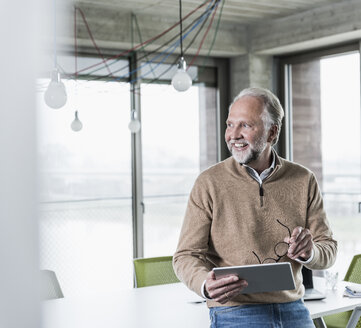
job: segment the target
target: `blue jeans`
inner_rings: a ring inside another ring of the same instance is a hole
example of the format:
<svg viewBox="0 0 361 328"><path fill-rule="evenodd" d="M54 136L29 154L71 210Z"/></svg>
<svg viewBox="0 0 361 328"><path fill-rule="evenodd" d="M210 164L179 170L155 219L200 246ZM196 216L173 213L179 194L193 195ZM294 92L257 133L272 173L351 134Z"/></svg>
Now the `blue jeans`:
<svg viewBox="0 0 361 328"><path fill-rule="evenodd" d="M251 328L315 328L308 310L301 299L297 301L286 303L261 304L249 305L244 305L228 307L215 307L210 309L211 328L240 328L244 327Z"/></svg>

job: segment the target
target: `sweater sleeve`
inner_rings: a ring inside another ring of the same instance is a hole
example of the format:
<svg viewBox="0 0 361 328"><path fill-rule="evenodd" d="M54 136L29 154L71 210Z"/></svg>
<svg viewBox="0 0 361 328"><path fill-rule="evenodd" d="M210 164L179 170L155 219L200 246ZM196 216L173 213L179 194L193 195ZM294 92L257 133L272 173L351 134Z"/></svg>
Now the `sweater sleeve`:
<svg viewBox="0 0 361 328"><path fill-rule="evenodd" d="M336 259L337 247L337 243L333 238L332 232L323 207L323 202L320 190L314 175L312 173L310 180L309 186L308 203L306 227L311 231L313 237L314 247L314 258L308 263L304 265L310 269L326 269L333 265Z"/></svg>
<svg viewBox="0 0 361 328"><path fill-rule="evenodd" d="M201 296L201 288L207 274L213 267L206 257L206 253L208 249L210 231L212 220L212 202L208 192L201 183L199 177L194 186L190 195L186 212L176 252L173 257L173 267L178 278L192 290Z"/></svg>

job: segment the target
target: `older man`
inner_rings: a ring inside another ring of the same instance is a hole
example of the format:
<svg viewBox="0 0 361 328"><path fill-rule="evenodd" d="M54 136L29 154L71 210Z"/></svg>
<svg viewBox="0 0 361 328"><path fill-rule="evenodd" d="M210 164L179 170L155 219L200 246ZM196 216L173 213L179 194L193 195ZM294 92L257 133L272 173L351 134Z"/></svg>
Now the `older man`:
<svg viewBox="0 0 361 328"><path fill-rule="evenodd" d="M225 139L232 156L201 173L194 185L189 200L177 250L174 256L174 268L177 275L189 288L206 298L209 307L212 327L266 327L301 328L314 327L307 309L302 300L304 289L302 282L301 269L303 264L310 269L326 269L334 263L338 245L333 238L323 207L322 197L314 174L300 165L288 161L278 156L272 146L277 142L284 114L278 98L266 89L250 88L242 91L234 100L230 107L225 135ZM216 280L212 268L217 267L270 263L273 262L291 262L296 286L294 290L249 294L239 294L248 284L233 274ZM276 248L283 245L287 247L283 251Z"/></svg>

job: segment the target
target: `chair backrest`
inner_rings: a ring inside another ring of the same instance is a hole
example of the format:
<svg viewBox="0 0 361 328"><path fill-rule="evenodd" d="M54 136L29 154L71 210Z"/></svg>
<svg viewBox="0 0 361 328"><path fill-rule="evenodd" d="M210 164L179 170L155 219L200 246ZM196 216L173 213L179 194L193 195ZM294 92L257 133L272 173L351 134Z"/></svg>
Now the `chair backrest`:
<svg viewBox="0 0 361 328"><path fill-rule="evenodd" d="M47 300L54 299L63 298L64 296L60 287L58 280L54 271L48 270L41 270L41 296L43 300Z"/></svg>
<svg viewBox="0 0 361 328"><path fill-rule="evenodd" d="M354 256L346 274L344 279L345 281L349 281L355 283L361 284L361 254Z"/></svg>
<svg viewBox="0 0 361 328"><path fill-rule="evenodd" d="M142 287L174 283L179 281L174 272L172 264L172 256L164 256L166 257L142 258L134 259L134 269L135 287Z"/></svg>

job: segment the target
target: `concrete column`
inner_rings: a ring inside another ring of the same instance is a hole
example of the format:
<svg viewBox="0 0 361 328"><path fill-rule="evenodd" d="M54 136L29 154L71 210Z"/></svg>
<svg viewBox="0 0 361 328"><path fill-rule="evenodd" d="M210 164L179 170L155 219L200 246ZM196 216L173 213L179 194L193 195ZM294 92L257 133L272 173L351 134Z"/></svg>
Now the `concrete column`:
<svg viewBox="0 0 361 328"><path fill-rule="evenodd" d="M305 166L315 173L315 174L322 189L322 161L321 138L321 110L320 79L320 60L292 65L292 88L293 140L293 160Z"/></svg>
<svg viewBox="0 0 361 328"><path fill-rule="evenodd" d="M272 69L273 61L272 56L262 55L257 55L250 53L248 54L239 56L231 58L230 63L231 96L231 99L235 97L242 89L249 87L260 87L267 88L272 90Z"/></svg>
<svg viewBox="0 0 361 328"><path fill-rule="evenodd" d="M199 108L199 129L200 137L199 135L200 145L200 171L202 171L210 166L216 164L218 159L217 154L217 89L213 87L199 86L199 101L200 99ZM223 143L223 136L221 136L221 139Z"/></svg>

